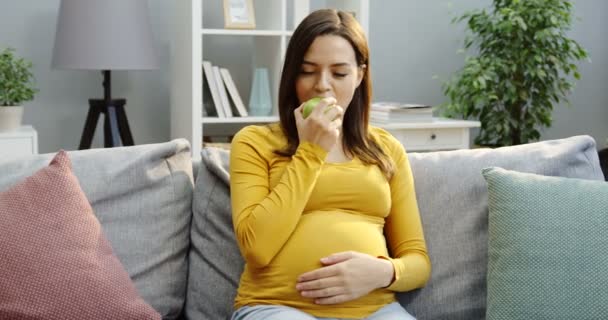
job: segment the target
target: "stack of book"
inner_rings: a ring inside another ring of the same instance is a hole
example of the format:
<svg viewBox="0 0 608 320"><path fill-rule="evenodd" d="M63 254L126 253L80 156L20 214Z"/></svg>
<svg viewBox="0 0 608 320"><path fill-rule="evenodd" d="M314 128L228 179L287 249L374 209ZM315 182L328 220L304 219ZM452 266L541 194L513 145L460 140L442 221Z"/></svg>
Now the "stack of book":
<svg viewBox="0 0 608 320"><path fill-rule="evenodd" d="M376 102L371 104L370 117L370 121L374 123L383 124L411 122L433 122L433 109L430 105L416 104L410 104L394 102Z"/></svg>
<svg viewBox="0 0 608 320"><path fill-rule="evenodd" d="M202 64L203 68L203 117L217 117L224 118L236 116L247 117L248 113L228 69L212 65L211 62L204 60Z"/></svg>

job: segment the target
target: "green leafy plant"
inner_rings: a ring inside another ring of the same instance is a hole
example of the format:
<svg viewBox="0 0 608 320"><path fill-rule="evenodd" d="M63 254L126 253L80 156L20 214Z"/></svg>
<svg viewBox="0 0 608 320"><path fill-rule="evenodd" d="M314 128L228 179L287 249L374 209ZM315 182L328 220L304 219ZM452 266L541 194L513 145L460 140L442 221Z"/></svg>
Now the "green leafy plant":
<svg viewBox="0 0 608 320"><path fill-rule="evenodd" d="M566 35L571 26L573 6L570 1L558 0L494 0L491 9L471 10L454 19L453 23L467 22L467 35L464 42L464 50L476 50L477 54L466 58L464 67L456 72L451 79L443 83L443 91L450 101L440 105L444 115L450 117L476 118L481 122L481 130L474 142L480 145L498 146L522 144L541 138L539 129L551 127L553 106L563 101L569 103L567 97L574 85L574 79L581 79L577 67L574 63L588 57L587 51Z"/></svg>
<svg viewBox="0 0 608 320"><path fill-rule="evenodd" d="M16 57L12 48L7 48L0 52L0 106L13 106L20 105L24 102L33 100L34 96L37 91L33 85L34 78L32 71L32 63L22 58Z"/></svg>

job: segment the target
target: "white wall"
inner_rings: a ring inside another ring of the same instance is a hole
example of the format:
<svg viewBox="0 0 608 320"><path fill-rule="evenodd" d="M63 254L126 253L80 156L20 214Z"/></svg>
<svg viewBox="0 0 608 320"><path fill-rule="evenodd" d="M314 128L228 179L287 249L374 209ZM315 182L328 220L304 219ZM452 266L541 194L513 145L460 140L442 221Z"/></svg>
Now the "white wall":
<svg viewBox="0 0 608 320"><path fill-rule="evenodd" d="M456 53L463 40L462 28L451 24L451 18L462 10L489 5L489 0L457 0L449 10L448 1L372 0L370 4L370 40L375 100L396 100L437 104L444 101L439 80L431 79L435 75L444 78L463 64L463 56ZM15 47L18 53L34 63L34 71L40 91L33 102L26 104L24 122L35 126L39 130L39 152L52 152L59 149L74 150L78 146L88 108L88 99L102 97L101 73L92 71L73 71L54 70L50 68L59 0L0 0L0 48ZM580 134L591 134L602 147L608 135L608 40L605 32L608 28L608 20L603 17L608 10L608 2L603 0L575 0L576 15L583 21L577 21L571 35L589 50L593 62L581 64L582 78L571 97L573 108L558 106L554 114L554 126L543 134L542 139L560 138ZM113 97L127 98L126 109L136 144L162 142L170 138L169 103L169 53L171 2L184 0L149 0L151 20L160 59L161 69L152 71L122 71L113 73ZM100 125L93 146L103 146Z"/></svg>

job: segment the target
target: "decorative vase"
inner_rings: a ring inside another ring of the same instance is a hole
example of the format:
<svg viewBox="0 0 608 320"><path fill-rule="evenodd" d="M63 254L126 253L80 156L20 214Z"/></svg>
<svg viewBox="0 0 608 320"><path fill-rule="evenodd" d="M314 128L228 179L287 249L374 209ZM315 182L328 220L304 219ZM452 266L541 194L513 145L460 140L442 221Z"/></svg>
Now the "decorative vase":
<svg viewBox="0 0 608 320"><path fill-rule="evenodd" d="M255 68L254 75L251 90L249 104L250 115L255 116L267 116L271 115L272 111L272 101L270 92L269 83L268 68Z"/></svg>
<svg viewBox="0 0 608 320"><path fill-rule="evenodd" d="M22 122L23 114L23 106L0 106L0 132L12 131L17 129L21 126Z"/></svg>

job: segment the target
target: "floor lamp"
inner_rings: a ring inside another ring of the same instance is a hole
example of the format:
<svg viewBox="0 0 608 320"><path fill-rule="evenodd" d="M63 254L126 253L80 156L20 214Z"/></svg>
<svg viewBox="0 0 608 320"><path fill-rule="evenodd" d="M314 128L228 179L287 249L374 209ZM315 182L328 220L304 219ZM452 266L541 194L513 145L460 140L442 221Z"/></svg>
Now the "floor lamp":
<svg viewBox="0 0 608 320"><path fill-rule="evenodd" d="M133 145L134 141L130 130L125 110L126 99L112 99L111 70L148 70L158 68L158 60L153 43L148 14L147 0L61 0L54 45L52 67L60 69L93 70L101 71L103 75L104 99L89 99L89 109L78 149L90 149L96 126L100 116L104 114L104 147L112 147L121 145Z"/></svg>

